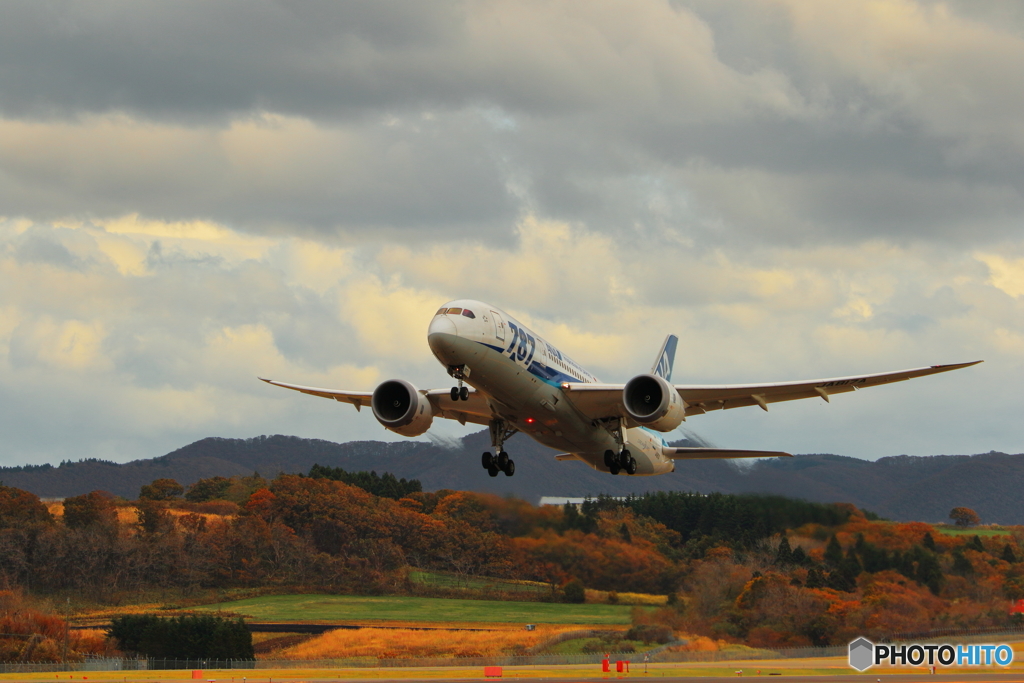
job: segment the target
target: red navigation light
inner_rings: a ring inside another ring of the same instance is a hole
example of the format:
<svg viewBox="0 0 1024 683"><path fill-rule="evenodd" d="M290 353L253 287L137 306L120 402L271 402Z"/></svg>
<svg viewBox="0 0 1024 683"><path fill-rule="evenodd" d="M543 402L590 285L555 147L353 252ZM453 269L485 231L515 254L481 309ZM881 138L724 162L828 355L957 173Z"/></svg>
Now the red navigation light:
<svg viewBox="0 0 1024 683"><path fill-rule="evenodd" d="M534 424L535 420L535 419L531 417L527 417L525 420L526 424L530 425Z"/></svg>

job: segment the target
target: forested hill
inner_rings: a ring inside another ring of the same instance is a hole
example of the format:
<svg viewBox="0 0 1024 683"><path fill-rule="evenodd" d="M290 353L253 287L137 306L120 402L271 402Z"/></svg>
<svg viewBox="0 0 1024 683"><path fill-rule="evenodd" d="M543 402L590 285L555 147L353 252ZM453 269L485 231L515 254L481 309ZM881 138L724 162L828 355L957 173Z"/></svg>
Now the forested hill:
<svg viewBox="0 0 1024 683"><path fill-rule="evenodd" d="M742 468L726 461L679 461L674 475L634 478L597 473L581 463L554 461L554 452L519 434L506 444L517 464L517 476L490 478L480 464L480 454L489 447L486 432L477 432L450 449L424 441L338 443L282 436L235 439L207 438L161 457L122 464L94 461L67 463L57 467L0 468L0 482L47 497L65 497L100 489L134 499L142 485L166 476L187 485L201 478L253 474L272 476L280 472L306 472L315 463L351 471L372 470L420 480L427 491L444 488L510 494L535 502L539 496L621 495L659 490L742 492L766 492L824 502L849 502L894 520L945 521L951 507L966 506L977 511L985 523L1024 524L1024 505L1019 504L1024 486L1024 456L995 453L969 456L889 457L873 462L835 455L801 455L791 459L764 460Z"/></svg>

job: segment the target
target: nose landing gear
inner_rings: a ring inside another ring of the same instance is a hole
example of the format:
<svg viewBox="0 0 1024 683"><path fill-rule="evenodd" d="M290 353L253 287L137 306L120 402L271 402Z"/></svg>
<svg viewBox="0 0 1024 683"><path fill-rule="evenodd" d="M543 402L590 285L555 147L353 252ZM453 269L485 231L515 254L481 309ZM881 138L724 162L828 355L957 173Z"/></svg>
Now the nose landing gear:
<svg viewBox="0 0 1024 683"><path fill-rule="evenodd" d="M469 398L469 388L464 386L463 382L470 375L470 370L468 366L464 365L449 366L449 374L458 381L458 385L451 388L450 396L452 401L467 401Z"/></svg>

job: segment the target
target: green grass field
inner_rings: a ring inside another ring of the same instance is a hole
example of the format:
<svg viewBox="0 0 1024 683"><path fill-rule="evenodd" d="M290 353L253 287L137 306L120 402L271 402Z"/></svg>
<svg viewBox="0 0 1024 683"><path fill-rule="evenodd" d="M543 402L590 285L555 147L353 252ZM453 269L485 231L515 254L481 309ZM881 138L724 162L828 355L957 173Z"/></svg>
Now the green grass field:
<svg viewBox="0 0 1024 683"><path fill-rule="evenodd" d="M956 536L967 536L972 537L975 535L982 537L1007 536L1012 534L1011 530L1005 529L1000 529L984 528L980 529L947 527L936 527L936 531L945 535Z"/></svg>
<svg viewBox="0 0 1024 683"><path fill-rule="evenodd" d="M551 589L550 585L537 582L521 582L481 577L460 577L451 574L416 570L409 573L409 579L415 583L452 589L462 590L514 592L521 592L537 594L551 594Z"/></svg>
<svg viewBox="0 0 1024 683"><path fill-rule="evenodd" d="M224 611L243 615L254 620L272 622L363 622L380 620L407 622L469 622L610 625L630 624L631 607L627 605L600 605L398 597L337 596L333 595L277 595L206 605L193 609L209 611Z"/></svg>

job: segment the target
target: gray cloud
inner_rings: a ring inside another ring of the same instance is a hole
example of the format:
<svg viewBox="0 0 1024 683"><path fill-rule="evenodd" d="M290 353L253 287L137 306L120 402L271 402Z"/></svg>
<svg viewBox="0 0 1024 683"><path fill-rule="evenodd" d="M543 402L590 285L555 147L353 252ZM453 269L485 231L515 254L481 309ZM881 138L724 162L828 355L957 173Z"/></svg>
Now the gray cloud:
<svg viewBox="0 0 1024 683"><path fill-rule="evenodd" d="M8 7L0 35L0 110L10 120L55 126L57 139L21 154L15 130L0 147L0 171L7 177L0 200L10 213L48 219L65 215L110 216L133 212L164 219L210 218L244 230L299 233L326 238L369 234L507 240L509 224L525 210L620 234L683 235L707 246L749 240L778 244L852 242L875 238L997 242L1010 235L1024 208L1023 133L1018 124L1024 93L1012 67L1024 54L1020 28L999 5L960 4L944 14L933 5L898 4L888 18L872 15L867 6L849 6L837 17L797 3L694 2L675 5L594 3L572 9L559 4L485 3L418 4L396 3L19 3ZM102 118L127 114L135 123L129 131ZM906 47L892 46L892 34L905 34ZM771 192L770 211L758 196Z"/></svg>

